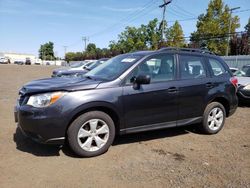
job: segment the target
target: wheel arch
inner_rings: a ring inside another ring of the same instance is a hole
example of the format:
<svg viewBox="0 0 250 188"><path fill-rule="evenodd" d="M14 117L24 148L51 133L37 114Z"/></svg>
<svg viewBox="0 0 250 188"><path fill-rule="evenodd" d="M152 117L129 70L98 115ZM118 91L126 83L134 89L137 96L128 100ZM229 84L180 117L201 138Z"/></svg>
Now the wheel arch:
<svg viewBox="0 0 250 188"><path fill-rule="evenodd" d="M105 113L109 115L113 121L115 125L116 133L116 134L119 133L121 127L123 127L123 126L120 113L112 104L105 102L94 102L92 103L88 103L83 105L79 107L73 112L69 122L67 125L66 134L69 127L74 120L81 115L87 112L94 111L100 111Z"/></svg>
<svg viewBox="0 0 250 188"><path fill-rule="evenodd" d="M215 98L208 103L209 104L212 102L217 102L223 105L225 109L227 118L229 115L230 109L230 105L229 101L226 97L222 96L216 96Z"/></svg>

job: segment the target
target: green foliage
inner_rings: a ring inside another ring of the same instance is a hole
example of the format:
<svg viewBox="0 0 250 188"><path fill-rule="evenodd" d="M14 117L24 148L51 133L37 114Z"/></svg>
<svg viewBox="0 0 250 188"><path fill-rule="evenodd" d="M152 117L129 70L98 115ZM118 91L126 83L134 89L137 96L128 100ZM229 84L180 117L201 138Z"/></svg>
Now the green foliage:
<svg viewBox="0 0 250 188"><path fill-rule="evenodd" d="M230 41L230 47L231 55L249 55L250 53L250 19L249 17L247 25L245 27L245 32L239 34L235 34Z"/></svg>
<svg viewBox="0 0 250 188"><path fill-rule="evenodd" d="M191 40L193 43L197 43L200 48L202 45L207 47L210 50L218 54L223 55L224 55L226 50L227 44L227 39L229 28L229 21L231 18L231 33L235 32L236 28L239 28L239 20L238 16L232 16L230 12L230 10L228 6L224 4L222 0L210 0L210 2L208 6L206 14L201 14L198 19L197 26L197 31L194 32L190 35L192 35Z"/></svg>
<svg viewBox="0 0 250 188"><path fill-rule="evenodd" d="M99 59L104 57L108 57L108 58L112 56L110 50L106 48L101 49L96 47L96 45L92 43L89 43L87 47L85 52L79 52L73 53L75 52L70 52L66 53L66 61L81 61L87 59Z"/></svg>
<svg viewBox="0 0 250 188"><path fill-rule="evenodd" d="M174 47L185 47L185 43L183 31L181 26L178 21L176 21L173 26L168 29L167 34L167 46Z"/></svg>
<svg viewBox="0 0 250 188"><path fill-rule="evenodd" d="M246 32L249 37L250 37L250 19L249 17L247 25L245 27Z"/></svg>
<svg viewBox="0 0 250 188"><path fill-rule="evenodd" d="M167 28L167 22L159 22L157 18L150 20L148 24L137 27L133 27L129 26L125 28L125 30L118 35L117 41L110 41L108 48L102 48L104 49L97 48L95 44L91 43L87 46L86 52L80 52L74 53L70 52L66 54L66 59L71 60L98 59L104 57L112 57L119 54L142 50L156 50L164 46L177 47L185 47L189 46L198 48L205 47L211 51L221 55L225 54L228 42L229 31L229 27L231 24L230 31L233 34L238 27L239 29L239 20L238 16L232 16L229 7L223 3L223 0L210 0L206 12L198 17L197 25L197 30L191 34L190 44L185 43L183 31L181 26L177 20L172 27ZM232 54L244 53L244 54L248 53L249 46L250 26L250 17L248 23L245 28L247 35L242 35L239 41L239 36L234 36L231 41L230 45L232 49L230 50ZM164 32L165 41L161 41L161 37L163 28Z"/></svg>
<svg viewBox="0 0 250 188"><path fill-rule="evenodd" d="M56 59L54 55L54 44L53 42L49 42L47 43L46 43L40 46L39 53L39 58L43 60L54 60Z"/></svg>

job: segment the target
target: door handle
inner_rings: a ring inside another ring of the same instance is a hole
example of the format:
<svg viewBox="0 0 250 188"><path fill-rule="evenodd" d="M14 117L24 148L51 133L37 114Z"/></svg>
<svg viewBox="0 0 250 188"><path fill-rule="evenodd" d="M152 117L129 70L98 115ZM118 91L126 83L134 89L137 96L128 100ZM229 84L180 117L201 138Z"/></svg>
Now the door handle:
<svg viewBox="0 0 250 188"><path fill-rule="evenodd" d="M206 82L206 87L209 88L213 88L214 84L210 82L208 82L207 84Z"/></svg>
<svg viewBox="0 0 250 188"><path fill-rule="evenodd" d="M168 93L175 93L179 90L175 87L171 87L168 89Z"/></svg>

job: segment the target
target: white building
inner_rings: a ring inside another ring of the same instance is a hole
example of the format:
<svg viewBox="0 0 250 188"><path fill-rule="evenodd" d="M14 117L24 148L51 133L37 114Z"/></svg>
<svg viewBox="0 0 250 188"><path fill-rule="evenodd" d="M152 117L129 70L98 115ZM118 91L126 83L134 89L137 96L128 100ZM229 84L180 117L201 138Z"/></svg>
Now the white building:
<svg viewBox="0 0 250 188"><path fill-rule="evenodd" d="M32 54L19 53L5 52L0 52L0 57L3 57L9 59L11 63L14 63L16 61L21 61L25 62L27 60L25 59L30 59L32 64L34 64L37 60L36 56Z"/></svg>
<svg viewBox="0 0 250 188"><path fill-rule="evenodd" d="M23 61L25 64L26 59L30 59L32 65L33 64L48 65L52 65L61 66L65 63L64 62L63 60L56 60L52 61L48 60L42 60L36 57L35 55L31 54L21 53L5 52L0 52L0 58L9 59L12 64L16 61Z"/></svg>

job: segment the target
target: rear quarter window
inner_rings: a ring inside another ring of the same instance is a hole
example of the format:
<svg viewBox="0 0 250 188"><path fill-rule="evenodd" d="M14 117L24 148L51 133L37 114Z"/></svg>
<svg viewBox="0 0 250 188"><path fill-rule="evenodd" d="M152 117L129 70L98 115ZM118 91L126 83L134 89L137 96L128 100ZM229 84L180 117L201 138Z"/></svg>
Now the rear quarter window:
<svg viewBox="0 0 250 188"><path fill-rule="evenodd" d="M213 76L219 76L224 74L227 73L227 72L225 68L219 60L212 58L208 58L209 63L211 67Z"/></svg>

